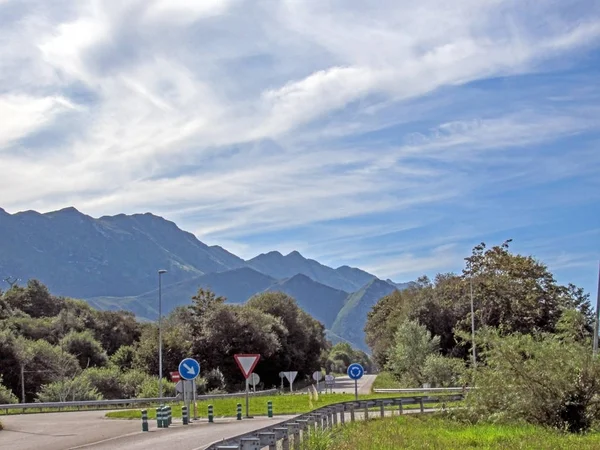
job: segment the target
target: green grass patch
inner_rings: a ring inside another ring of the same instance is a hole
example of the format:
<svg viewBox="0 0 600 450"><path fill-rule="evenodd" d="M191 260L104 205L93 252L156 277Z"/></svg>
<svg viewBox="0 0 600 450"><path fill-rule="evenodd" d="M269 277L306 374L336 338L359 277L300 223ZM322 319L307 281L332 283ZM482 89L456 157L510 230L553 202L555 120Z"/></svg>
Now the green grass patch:
<svg viewBox="0 0 600 450"><path fill-rule="evenodd" d="M301 414L330 404L355 400L354 394L320 394L317 399L310 400L308 394L297 394L293 395L281 395L258 397L251 397L249 401L249 415L254 416L267 416L267 401L273 401L273 413L276 415ZM208 405L213 404L215 417L231 417L236 416L237 404L241 403L243 407L243 412L245 416L245 397L230 397L201 401L197 402L198 417L206 418ZM110 412L105 415L110 418L127 419L141 419L141 408ZM360 400L400 397L396 394L372 394L359 396ZM181 404L172 404L172 411L173 417L181 417ZM156 409L148 409L148 417L152 419L156 418ZM420 405L405 405L404 408L418 408ZM372 411L377 411L379 407L372 407ZM406 397L413 397L407 394ZM394 409L390 407L385 409Z"/></svg>
<svg viewBox="0 0 600 450"><path fill-rule="evenodd" d="M463 449L467 448L512 450L513 449L574 449L583 450L600 448L600 433L592 433L585 435L566 434L532 425L505 425L483 424L469 425L435 415L408 415L382 419L370 420L366 422L357 422L338 428L327 436L318 436L314 443L306 443L305 450L376 450L409 449Z"/></svg>

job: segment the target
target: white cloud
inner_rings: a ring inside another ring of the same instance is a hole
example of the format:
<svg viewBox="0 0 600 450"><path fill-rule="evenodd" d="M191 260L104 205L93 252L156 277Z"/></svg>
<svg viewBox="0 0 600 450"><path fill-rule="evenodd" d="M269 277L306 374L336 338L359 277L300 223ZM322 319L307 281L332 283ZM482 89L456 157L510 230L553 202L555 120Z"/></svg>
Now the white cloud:
<svg viewBox="0 0 600 450"><path fill-rule="evenodd" d="M581 2L568 15L558 2L478 1L363 2L355 1L302 2L292 1L158 1L142 2L90 1L68 6L44 1L27 7L17 23L0 29L0 80L9 92L0 91L0 153L4 171L0 184L5 208L49 210L72 204L91 214L144 211L166 212L184 226L217 243L224 241L251 253L239 237L371 214L412 213L417 207L442 206L505 181L506 174L485 172L495 163L503 162L507 149L524 148L514 160L519 174L531 172L526 149L555 139L598 131L597 89L591 83L560 90L564 105L540 108L535 99L502 103L501 93L485 109L476 104L477 87L468 93L474 101L463 100L462 83L547 70L559 59L598 47L600 18L598 7ZM548 156L547 172L518 181L524 187L536 180L558 179L560 173L581 173L582 167L565 156ZM52 124L60 138L46 142L27 141L28 151L10 151L26 137ZM314 250L334 254L335 232L326 232L326 241ZM444 102L463 102L452 111L435 96L445 90L454 92ZM414 255L405 257L421 268L433 261ZM351 225L345 233L349 239L366 229ZM586 154L587 168L594 168L593 155ZM36 153L35 145L53 150ZM392 266L374 261L372 267Z"/></svg>

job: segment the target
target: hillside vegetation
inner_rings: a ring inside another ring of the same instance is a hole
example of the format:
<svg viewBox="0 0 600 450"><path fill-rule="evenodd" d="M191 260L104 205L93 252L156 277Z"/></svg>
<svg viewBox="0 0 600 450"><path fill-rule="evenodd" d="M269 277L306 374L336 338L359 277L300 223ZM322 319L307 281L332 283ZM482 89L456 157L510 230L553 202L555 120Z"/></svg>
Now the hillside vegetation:
<svg viewBox="0 0 600 450"><path fill-rule="evenodd" d="M14 286L0 296L0 403L15 403L22 393L21 374L22 369L25 401L56 401L146 397L156 397L158 393L158 328L156 323L139 322L130 311L97 311L84 301L54 296L38 280L30 280L26 286ZM235 353L260 353L261 359L255 370L261 377L261 387L279 386L279 371L298 370L298 382L309 378L313 371L326 367L329 361L337 367L349 362L348 354L356 355L350 346L332 346L326 341L324 326L298 307L294 299L281 292L269 292L254 296L244 305L225 304L225 299L201 288L186 305L178 307L162 320L164 395L174 396L174 384L168 381L169 372L177 370L179 362L186 357L195 357L201 364L201 377L198 381L199 393L241 390L244 386L244 379L233 358ZM367 355L356 353L366 365L370 364Z"/></svg>
<svg viewBox="0 0 600 450"><path fill-rule="evenodd" d="M428 384L434 387L470 385L478 388L467 396L466 407L456 417L470 422L489 421L505 423L527 422L573 432L591 430L600 418L600 360L592 355L592 329L593 317L588 295L574 285L559 285L543 263L531 257L511 253L507 242L487 249L485 244L475 246L462 274L438 274L433 281L423 277L407 290L393 292L379 301L369 313L365 331L376 365L389 373L380 384L416 387ZM473 300L475 328L475 361L473 357L473 338L471 332L471 291Z"/></svg>

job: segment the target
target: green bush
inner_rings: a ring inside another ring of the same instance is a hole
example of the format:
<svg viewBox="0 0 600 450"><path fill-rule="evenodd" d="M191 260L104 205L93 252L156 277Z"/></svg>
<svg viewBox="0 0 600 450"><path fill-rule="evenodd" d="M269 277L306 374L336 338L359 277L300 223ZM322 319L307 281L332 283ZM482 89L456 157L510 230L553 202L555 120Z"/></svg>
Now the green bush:
<svg viewBox="0 0 600 450"><path fill-rule="evenodd" d="M482 348L480 354L485 361L485 365L479 365L474 374L477 389L468 395L469 410L475 419L521 421L548 426L571 432L581 432L589 429L594 421L600 419L600 409L597 400L600 395L600 361L591 355L589 342L579 342L561 335L543 334L533 335L512 334L504 337L496 330L483 330L479 334L479 341Z"/></svg>
<svg viewBox="0 0 600 450"><path fill-rule="evenodd" d="M57 381L41 386L40 392L37 395L37 400L41 402L55 402L76 401L103 400L101 393L87 381L82 379L67 379L65 380Z"/></svg>
<svg viewBox="0 0 600 450"><path fill-rule="evenodd" d="M430 383L432 387L449 387L458 386L463 375L466 369L465 363L462 359L449 357L445 357L441 355L431 354L425 360L423 368L423 376L427 383Z"/></svg>
<svg viewBox="0 0 600 450"><path fill-rule="evenodd" d="M84 370L82 373L77 379L92 386L106 399L117 399L128 398L132 395L125 391L126 387L122 379L122 373L115 367L107 368L109 367L94 367Z"/></svg>
<svg viewBox="0 0 600 450"><path fill-rule="evenodd" d="M157 398L159 395L159 381L157 377L148 377L142 384L137 396L139 398ZM163 392L163 396L168 397L174 397L176 394L175 387L175 383L170 382L163 378L162 382Z"/></svg>
<svg viewBox="0 0 600 450"><path fill-rule="evenodd" d="M0 374L0 404L11 404L18 403L18 399L11 390L2 384L2 377Z"/></svg>

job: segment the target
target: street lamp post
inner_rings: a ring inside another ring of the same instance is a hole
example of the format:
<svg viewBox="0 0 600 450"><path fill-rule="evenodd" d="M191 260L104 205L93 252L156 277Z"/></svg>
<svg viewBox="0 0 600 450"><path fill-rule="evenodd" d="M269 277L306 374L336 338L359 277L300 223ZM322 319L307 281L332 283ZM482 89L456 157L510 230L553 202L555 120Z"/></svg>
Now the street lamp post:
<svg viewBox="0 0 600 450"><path fill-rule="evenodd" d="M162 379L162 375L163 371L162 364L162 330L161 326L162 322L162 292L161 275L167 272L166 270L162 269L158 271L159 293L159 398L163 398Z"/></svg>
<svg viewBox="0 0 600 450"><path fill-rule="evenodd" d="M473 295L472 276L472 272L469 277L470 281L470 297L471 317L472 345L472 349L473 367L476 368L476 359L475 336L475 330L474 307Z"/></svg>

